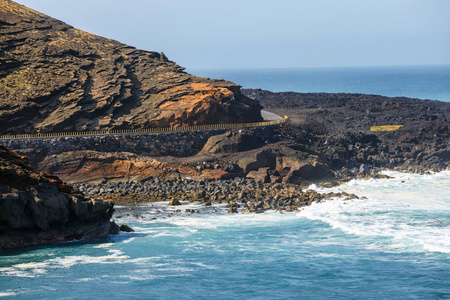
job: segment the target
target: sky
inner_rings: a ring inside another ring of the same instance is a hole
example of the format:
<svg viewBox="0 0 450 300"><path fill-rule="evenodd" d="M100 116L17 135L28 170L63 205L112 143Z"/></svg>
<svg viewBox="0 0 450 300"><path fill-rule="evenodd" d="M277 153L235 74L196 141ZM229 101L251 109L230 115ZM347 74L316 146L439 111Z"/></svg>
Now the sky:
<svg viewBox="0 0 450 300"><path fill-rule="evenodd" d="M15 0L20 3L65 22L80 29L146 50L164 52L168 58L189 69L296 68L373 66L432 65L450 65L450 0L251 0L48 0Z"/></svg>

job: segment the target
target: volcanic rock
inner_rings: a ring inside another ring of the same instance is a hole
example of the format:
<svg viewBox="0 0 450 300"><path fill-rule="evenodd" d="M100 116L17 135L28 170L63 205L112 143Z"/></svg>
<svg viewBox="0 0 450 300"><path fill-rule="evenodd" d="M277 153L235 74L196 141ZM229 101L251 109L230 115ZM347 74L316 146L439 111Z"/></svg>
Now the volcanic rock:
<svg viewBox="0 0 450 300"><path fill-rule="evenodd" d="M303 152L307 151L318 156L340 179L347 180L356 176L367 178L375 176L374 171L382 169L392 169L402 171L422 173L450 169L450 103L440 101L424 100L401 97L388 97L376 95L337 93L303 93L285 92L275 93L258 89L243 90L243 93L259 101L265 109L280 115L288 115L290 121L283 134L283 138L291 141L301 147ZM371 131L372 127L381 125L403 125L397 131Z"/></svg>
<svg viewBox="0 0 450 300"><path fill-rule="evenodd" d="M0 145L0 249L17 248L77 239L103 237L111 233L118 233L118 226L110 220L114 210L112 203L87 197L76 189L64 183L56 177L51 175L34 171L31 167L27 158L18 155Z"/></svg>
<svg viewBox="0 0 450 300"><path fill-rule="evenodd" d="M169 201L168 205L171 206L177 206L182 204L176 199L171 199L173 200Z"/></svg>
<svg viewBox="0 0 450 300"><path fill-rule="evenodd" d="M120 231L127 232L134 232L134 230L132 228L125 224L121 224L123 225L119 225L121 226L119 227Z"/></svg>
<svg viewBox="0 0 450 300"><path fill-rule="evenodd" d="M125 178L136 180L143 180L154 177L175 178L179 178L179 171L188 176L196 175L198 172L188 167L160 161L155 158L125 152L113 153L90 151L68 151L65 155L49 156L39 163L39 170L57 175L67 182L78 181L94 181L113 180Z"/></svg>
<svg viewBox="0 0 450 300"><path fill-rule="evenodd" d="M265 143L263 141L248 131L239 130L238 132L234 131L229 131L223 134L217 135L210 137L202 149L202 153L207 154L227 153L231 153L251 150L262 147Z"/></svg>
<svg viewBox="0 0 450 300"><path fill-rule="evenodd" d="M162 53L140 50L113 40L97 36L74 28L69 25L9 0L0 0L0 41L0 134L99 130L110 129L137 129L154 127L246 122L261 121L260 104L241 94L239 86L231 82L198 77L185 73L182 68L171 61Z"/></svg>

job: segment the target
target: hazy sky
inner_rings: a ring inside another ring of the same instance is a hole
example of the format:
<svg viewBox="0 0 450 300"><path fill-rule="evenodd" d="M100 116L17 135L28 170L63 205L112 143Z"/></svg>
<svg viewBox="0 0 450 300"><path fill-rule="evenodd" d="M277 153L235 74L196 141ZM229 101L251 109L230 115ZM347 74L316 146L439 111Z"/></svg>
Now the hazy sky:
<svg viewBox="0 0 450 300"><path fill-rule="evenodd" d="M202 68L272 68L305 67L366 66L444 64L450 64L450 0L240 0L41 0L17 0L21 3L76 27L98 35L108 37L142 49L163 52L172 60L189 69Z"/></svg>

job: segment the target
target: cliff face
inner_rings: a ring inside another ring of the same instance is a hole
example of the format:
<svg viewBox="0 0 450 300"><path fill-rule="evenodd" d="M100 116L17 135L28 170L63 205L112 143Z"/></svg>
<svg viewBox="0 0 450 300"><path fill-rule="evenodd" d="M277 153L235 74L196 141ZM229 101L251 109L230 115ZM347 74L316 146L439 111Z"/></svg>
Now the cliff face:
<svg viewBox="0 0 450 300"><path fill-rule="evenodd" d="M9 0L0 0L0 133L25 133L156 127L163 126L176 126L215 123L246 122L261 121L260 106L256 102L241 94L239 86L231 82L196 77L183 72L183 68L170 61L161 53L139 50L110 39L100 37L74 28L58 20L49 17Z"/></svg>
<svg viewBox="0 0 450 300"><path fill-rule="evenodd" d="M0 145L0 249L15 248L31 246L75 239L101 237L118 231L117 224L109 222L114 210L112 203L92 199L83 195L76 189L64 183L56 177L48 174L35 172L31 167L27 157L17 155Z"/></svg>

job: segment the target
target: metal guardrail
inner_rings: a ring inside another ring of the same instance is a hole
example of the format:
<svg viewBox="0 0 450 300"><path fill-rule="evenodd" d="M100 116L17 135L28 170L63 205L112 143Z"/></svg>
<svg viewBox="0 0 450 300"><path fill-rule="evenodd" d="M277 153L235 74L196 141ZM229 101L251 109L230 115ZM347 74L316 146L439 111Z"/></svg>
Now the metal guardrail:
<svg viewBox="0 0 450 300"><path fill-rule="evenodd" d="M182 131L211 130L218 129L244 128L251 127L259 127L282 124L286 122L286 119L280 119L282 120L248 123L226 124L196 125L192 126L174 127L153 128L143 129L108 130L96 131L70 132L48 133L28 134L6 135L0 135L0 139L16 139L39 138L65 137L76 136L106 135L123 134L159 133Z"/></svg>

